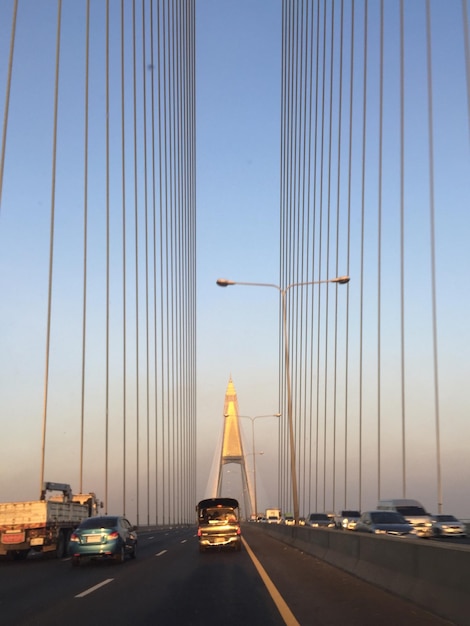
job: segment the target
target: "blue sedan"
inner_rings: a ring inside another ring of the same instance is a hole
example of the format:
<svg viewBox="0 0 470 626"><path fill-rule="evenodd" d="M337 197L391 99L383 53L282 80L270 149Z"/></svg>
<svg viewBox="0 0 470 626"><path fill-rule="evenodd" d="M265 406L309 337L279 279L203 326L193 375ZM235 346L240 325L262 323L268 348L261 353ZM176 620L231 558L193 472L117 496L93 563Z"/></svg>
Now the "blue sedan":
<svg viewBox="0 0 470 626"><path fill-rule="evenodd" d="M137 542L136 528L125 518L121 516L98 516L88 518L82 521L72 534L69 541L69 553L72 558L72 565L76 566L80 564L82 557L93 558L112 558L122 564L127 554L132 558L136 558Z"/></svg>

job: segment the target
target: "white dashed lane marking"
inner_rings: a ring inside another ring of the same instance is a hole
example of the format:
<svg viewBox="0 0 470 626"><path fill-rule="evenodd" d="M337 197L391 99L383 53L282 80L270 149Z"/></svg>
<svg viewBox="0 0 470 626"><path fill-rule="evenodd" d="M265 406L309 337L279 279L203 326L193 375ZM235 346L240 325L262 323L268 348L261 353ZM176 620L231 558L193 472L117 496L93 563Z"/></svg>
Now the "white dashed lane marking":
<svg viewBox="0 0 470 626"><path fill-rule="evenodd" d="M112 578L105 580L98 584L90 588L75 596L77 598L81 598L86 596L100 588L115 580Z"/></svg>

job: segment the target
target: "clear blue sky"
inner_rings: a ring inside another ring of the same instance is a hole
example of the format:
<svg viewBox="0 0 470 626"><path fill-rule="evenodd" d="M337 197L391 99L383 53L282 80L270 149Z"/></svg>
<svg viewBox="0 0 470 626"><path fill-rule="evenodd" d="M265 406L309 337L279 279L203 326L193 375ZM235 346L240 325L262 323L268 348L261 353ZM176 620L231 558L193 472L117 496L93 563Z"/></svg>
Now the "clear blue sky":
<svg viewBox="0 0 470 626"><path fill-rule="evenodd" d="M224 389L231 373L238 393L241 414L253 416L277 412L277 296L274 290L239 287L220 289L213 287L217 276L245 282L279 283L278 234L282 9L281 2L204 3L198 4L198 89L199 333L198 340L200 449L210 451L218 433L215 425L222 417ZM460 3L436 1L431 2L432 26L437 292L440 422L445 509L470 517L467 486L470 464L467 457L470 405L465 389L469 376L470 334L466 320L470 303L466 272L470 259L468 240L470 232L469 126ZM407 496L420 498L429 509L436 509L436 453L431 312L429 161L425 32L425 3L405 4L405 139L404 150L405 262L405 396L407 412ZM399 2L385 2L384 165L382 271L382 377L383 497L401 494L400 277L399 76ZM377 385L377 267L378 17L379 3L369 3L369 92L367 104L366 221L365 239L363 376L364 384L364 506L375 506ZM353 211L351 266L350 394L351 438L357 437L359 323L361 162L362 104L361 80L357 81L355 96L354 134L358 137L353 158ZM261 486L260 509L275 502L272 456L276 445L275 420L263 419L256 422L257 448L266 452L257 459L257 476ZM361 75L362 3L356 3L357 53L355 68L356 78ZM357 476L357 459L352 459L352 484ZM350 3L345 3L345 17L349 16Z"/></svg>
<svg viewBox="0 0 470 626"><path fill-rule="evenodd" d="M215 281L220 277L251 281L279 283L279 207L281 48L281 2L200 2L198 6L198 171L198 401L201 483L204 488L204 469L209 466L223 423L224 396L230 374L238 391L240 414L251 416L278 413L278 357L277 330L278 296L276 292L239 291L231 293L216 286ZM257 421L256 428L260 438L263 430L269 431L269 449L260 461L273 462L276 457L275 419ZM241 420L250 433L250 422Z"/></svg>
<svg viewBox="0 0 470 626"><path fill-rule="evenodd" d="M243 288L219 289L214 282L219 276L246 282L279 283L279 205L280 189L282 4L280 0L197 0L197 19L197 333L198 495L203 496L222 427L225 388L231 375L238 393L240 414L254 416L278 412L278 298L275 290ZM0 496L14 497L20 486L23 497L35 496L38 461L44 363L44 331L50 191L50 144L56 3L31 1L20 4L4 195L0 215L0 412L3 436L10 442L0 461ZM470 518L469 496L470 460L468 453L470 406L467 389L470 373L469 291L467 274L470 258L470 167L468 109L460 1L432 0L434 85L437 278L442 455L445 510ZM406 116L405 125L407 401L409 411L410 489L431 509L435 509L435 451L430 314L429 205L426 98L423 1L406 5ZM73 350L68 348L70 328L80 328L81 294L79 289L81 241L66 234L79 229L82 198L82 135L77 123L83 93L75 69L74 46L83 41L83 2L64 1L66 46L63 61L71 74L61 118L59 149L59 198L67 198L68 213L58 215L56 288L63 294L55 303L54 388L66 387L67 374L80 366L79 334L73 338ZM390 473L389 490L399 489L399 443L400 399L398 395L399 353L399 167L398 120L399 94L397 45L398 3L387 1L387 72L385 103L384 209L383 398L390 447L383 449ZM372 216L366 254L364 351L366 382L375 385L377 243ZM276 426L274 418L256 422L257 448L265 453L256 461L261 508L275 503ZM54 462L65 465L72 432L78 387L51 396L51 412L63 414L62 431L53 434L63 449ZM12 0L0 5L0 111L3 115ZM357 353L359 258L356 220L351 261L352 353ZM375 476L374 394L366 404L366 440L372 450L363 470ZM103 202L102 153L95 154L90 184L95 198L89 210ZM98 253L94 262L97 278L89 283L99 302L103 287L104 257ZM377 6L370 2L370 49L377 45ZM377 179L368 184L367 206L375 213ZM371 130L367 171L373 179L376 157ZM377 124L376 99L371 96L368 111L369 128ZM103 29L103 8L92 2L96 30ZM360 158L354 159L354 194L359 194ZM377 57L372 53L370 86L377 85ZM103 215L96 213L94 237L103 231ZM100 343L100 326L90 327L90 340ZM103 95L97 82L92 96L101 107ZM372 488L364 497L367 506L375 505ZM357 128L362 130L361 107L357 107ZM92 73L96 81L101 68L97 60ZM96 136L103 141L103 127L96 127ZM103 50L95 49L96 59L103 58Z"/></svg>

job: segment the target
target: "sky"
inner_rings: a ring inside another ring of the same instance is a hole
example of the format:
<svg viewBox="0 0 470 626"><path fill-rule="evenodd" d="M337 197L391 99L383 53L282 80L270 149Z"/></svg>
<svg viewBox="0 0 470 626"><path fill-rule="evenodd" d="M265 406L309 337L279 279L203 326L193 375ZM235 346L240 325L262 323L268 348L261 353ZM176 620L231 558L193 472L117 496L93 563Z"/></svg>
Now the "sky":
<svg viewBox="0 0 470 626"><path fill-rule="evenodd" d="M205 497L222 433L225 389L231 377L237 391L240 415L252 417L279 413L278 295L274 290L237 287L222 289L215 284L218 277L247 282L279 284L282 33L282 0L197 0L196 5L197 358L197 496ZM37 472L44 365L44 283L47 272L46 246L49 224L50 162L43 146L50 143L51 88L53 73L55 2L20 2L18 52L15 64L9 158L21 164L21 172L6 169L3 204L0 210L0 420L10 446L0 465L0 499L34 496L37 482L30 477ZM444 500L448 511L470 519L469 477L470 405L466 391L470 377L469 289L468 284L470 217L470 169L468 109L460 1L432 0L435 97L435 182L440 394ZM422 71L424 1L416 3L406 19L406 176L406 248L407 398L413 418L409 424L410 484L427 508L435 509L435 450L430 319L429 304L429 194L427 172L426 82ZM396 210L399 196L397 119L399 100L397 41L392 38L387 49L389 69L384 107L386 124L384 243L384 300L383 315L384 411L391 418L385 430L391 444L384 448L390 492L400 487L396 421L400 420L396 381L399 361L399 224ZM58 258L63 259L55 283L64 295L56 309L54 379L59 388L78 364L78 336L68 358L59 359L80 313L79 270L72 260L80 254L79 242L66 235L81 227L72 210L65 221L58 215ZM69 209L80 206L83 180L74 174L79 164L81 134L77 130L81 83L70 79L70 99L61 120L58 179ZM277 505L277 418L256 419L256 468L259 509ZM375 384L376 336L375 320L377 263L374 218L367 225L368 243L364 278L366 383ZM67 43L64 62L74 76L74 50L83 39L82 3L64 2ZM12 1L0 5L0 113L3 113ZM372 452L365 462L366 485L365 505L374 507L374 406L367 406L365 438ZM351 261L352 353L358 350L359 265L356 248ZM63 433L53 433L58 445L57 467L64 466L74 426L64 418ZM103 198L102 153L93 154L91 185L96 202ZM53 410L69 414L78 400L76 391L52 396ZM102 311L102 255L95 258L96 279L89 285ZM389 29L398 23L398 2L385 0ZM373 138L366 168L373 180L376 166ZM247 451L251 450L250 420L241 418ZM237 498L241 490L234 468L227 482ZM371 129L378 120L373 97L367 113ZM375 204L376 176L368 188L367 203ZM99 69L94 65L95 97L100 100ZM369 3L371 24L377 26L377 3ZM92 341L102 342L98 323L90 328ZM95 6L97 32L102 26L101 7ZM371 55L371 72L377 81L377 56ZM356 195L361 161L354 161ZM376 45L377 29L371 27L370 46ZM103 226L98 216L94 238ZM102 127L97 126L95 135L102 138Z"/></svg>
<svg viewBox="0 0 470 626"><path fill-rule="evenodd" d="M204 314L199 323L199 406L214 416L221 413L223 396L212 387L223 388L231 375L238 393L240 414L253 416L278 412L277 297L275 290L236 287L214 290L210 277L223 277L242 282L279 283L278 226L279 185L282 10L280 2L237 3L223 3L234 31L221 27L221 3L199 4L199 58L207 72L199 76L198 180L199 240L199 305ZM469 259L469 119L460 3L431 2L433 55L434 173L441 464L445 508L467 518L470 514L468 444L470 406L466 392L470 336L466 320L470 297L465 274ZM437 510L436 483L436 446L431 305L429 145L425 34L425 2L405 5L404 225L405 369L407 496L421 499L428 510ZM357 41L353 163L353 219L349 293L351 301L349 408L351 417L350 436L356 446L359 396L359 349L363 359L363 508L376 505L377 449L377 286L378 108L377 89L379 73L378 36L379 3L369 3L369 44L366 163L364 276L360 276L361 137L362 125L361 38L363 3L356 3L356 33ZM382 475L382 497L401 497L400 266L400 118L399 2L385 2L384 142L381 345ZM265 452L256 463L260 510L276 502L275 457L277 433L275 418L256 420L256 448ZM214 184L209 196L206 157L215 135L234 149L214 161ZM353 451L347 479L352 496L347 505L356 509L358 461ZM200 413L200 447L206 438L215 441L211 422ZM206 80L218 93L206 99ZM365 326L358 326L361 302ZM339 251L345 274L345 250ZM348 18L351 3L345 2L345 14ZM223 32L223 52L217 47ZM251 424L242 418L242 428Z"/></svg>
<svg viewBox="0 0 470 626"><path fill-rule="evenodd" d="M198 4L198 63L202 69L198 75L198 282L198 381L199 449L211 459L223 426L223 411L226 387L231 376L238 394L240 415L252 416L272 414L279 412L277 321L278 299L276 292L230 292L215 285L219 277L277 284L279 279L279 176L281 57L281 2L207 3ZM277 451L277 426L274 419L256 420L256 432L261 446L270 446L258 463L265 462L268 472L275 472ZM248 428L247 452L250 448L250 421L242 418L241 425ZM208 463L200 466L202 479L209 469Z"/></svg>

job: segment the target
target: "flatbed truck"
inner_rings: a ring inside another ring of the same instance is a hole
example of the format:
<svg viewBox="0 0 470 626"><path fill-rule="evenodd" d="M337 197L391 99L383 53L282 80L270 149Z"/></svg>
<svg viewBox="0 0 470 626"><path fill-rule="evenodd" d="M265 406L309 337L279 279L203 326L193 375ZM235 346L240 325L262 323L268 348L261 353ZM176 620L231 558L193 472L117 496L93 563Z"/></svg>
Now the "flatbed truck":
<svg viewBox="0 0 470 626"><path fill-rule="evenodd" d="M31 549L38 552L53 553L59 558L63 558L66 554L70 535L82 520L97 514L101 504L94 493L73 494L70 485L63 483L44 482L39 500L31 501L7 502L0 502L0 556L5 556L16 559L25 559ZM49 491L57 494L48 496Z"/></svg>

